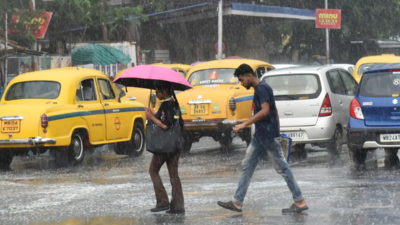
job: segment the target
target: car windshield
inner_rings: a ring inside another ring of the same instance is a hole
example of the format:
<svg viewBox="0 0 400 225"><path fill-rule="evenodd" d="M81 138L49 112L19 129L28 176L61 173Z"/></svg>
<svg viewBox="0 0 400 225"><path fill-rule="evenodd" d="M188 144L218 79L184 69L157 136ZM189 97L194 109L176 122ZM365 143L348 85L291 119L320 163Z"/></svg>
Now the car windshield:
<svg viewBox="0 0 400 225"><path fill-rule="evenodd" d="M380 73L368 75L363 78L360 84L360 95L368 97L392 97L396 96L396 97L400 95L400 72L388 72L386 73Z"/></svg>
<svg viewBox="0 0 400 225"><path fill-rule="evenodd" d="M359 69L358 70L358 74L361 75L366 71L376 66L385 65L388 63L366 63L368 64L364 64L360 65Z"/></svg>
<svg viewBox="0 0 400 225"><path fill-rule="evenodd" d="M5 100L9 100L30 99L55 99L59 96L61 87L60 83L51 81L30 81L28 82L22 82L13 84L9 89L6 95Z"/></svg>
<svg viewBox="0 0 400 225"><path fill-rule="evenodd" d="M317 98L321 92L321 87L318 75L308 74L290 74L288 75L280 75L268 76L264 78L264 81L270 85L273 90L274 94L276 100L297 100L310 99Z"/></svg>
<svg viewBox="0 0 400 225"><path fill-rule="evenodd" d="M189 82L192 86L209 85L230 84L238 84L238 80L235 76L234 78L234 73L235 69L210 69L206 70L198 71L192 73L188 80Z"/></svg>

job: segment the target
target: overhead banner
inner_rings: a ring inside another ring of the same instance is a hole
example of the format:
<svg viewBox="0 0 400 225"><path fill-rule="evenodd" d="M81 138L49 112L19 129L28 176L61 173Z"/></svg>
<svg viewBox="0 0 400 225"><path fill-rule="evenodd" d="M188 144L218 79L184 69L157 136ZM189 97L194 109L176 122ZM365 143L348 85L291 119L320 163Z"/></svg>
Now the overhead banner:
<svg viewBox="0 0 400 225"><path fill-rule="evenodd" d="M35 24L35 25L38 24L39 26L37 30L33 33L36 38L38 39L42 39L44 38L53 13L51 12L44 12L44 13L36 17L32 18L30 22L26 22L25 25L28 28ZM13 23L19 23L19 16L15 14L13 14L12 19ZM13 29L9 29L8 32L10 34L16 34L19 32Z"/></svg>
<svg viewBox="0 0 400 225"><path fill-rule="evenodd" d="M337 29L341 29L341 10L333 9L316 9L316 28L320 28Z"/></svg>

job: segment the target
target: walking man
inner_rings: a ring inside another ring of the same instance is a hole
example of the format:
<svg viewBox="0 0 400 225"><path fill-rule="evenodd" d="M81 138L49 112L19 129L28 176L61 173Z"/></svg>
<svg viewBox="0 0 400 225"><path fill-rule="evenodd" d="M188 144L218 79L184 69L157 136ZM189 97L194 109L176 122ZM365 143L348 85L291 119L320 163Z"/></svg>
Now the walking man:
<svg viewBox="0 0 400 225"><path fill-rule="evenodd" d="M254 96L253 100L254 108L254 116L248 120L234 127L234 133L254 123L256 129L254 137L246 151L246 154L242 162L242 172L236 192L232 201L226 202L218 201L218 205L224 208L242 213L242 205L254 171L260 159L264 157L267 152L274 162L275 169L285 180L293 196L294 203L288 208L282 209L282 213L299 213L308 209L308 207L303 197L300 189L283 155L282 149L279 140L280 132L279 127L279 118L275 103L273 92L270 86L265 82L256 77L252 68L246 64L241 64L236 70L234 74L245 88L249 89L254 86Z"/></svg>

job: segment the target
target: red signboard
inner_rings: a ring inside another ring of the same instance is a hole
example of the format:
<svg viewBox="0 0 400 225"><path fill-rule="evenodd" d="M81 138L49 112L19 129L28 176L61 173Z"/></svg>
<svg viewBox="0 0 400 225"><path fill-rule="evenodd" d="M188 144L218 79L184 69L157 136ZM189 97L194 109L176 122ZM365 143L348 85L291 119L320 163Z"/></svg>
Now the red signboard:
<svg viewBox="0 0 400 225"><path fill-rule="evenodd" d="M341 10L331 9L317 9L316 12L316 28L323 28L336 29L340 29L341 27Z"/></svg>
<svg viewBox="0 0 400 225"><path fill-rule="evenodd" d="M37 17L33 18L32 18L31 22L26 23L24 24L28 27L32 26L32 24L39 24L39 28L33 33L36 38L39 39L43 39L47 30L51 18L53 14L52 12L46 12L41 15ZM14 23L19 23L19 16L14 14L12 17L13 24ZM8 32L10 34L15 34L19 32L13 29L9 29Z"/></svg>

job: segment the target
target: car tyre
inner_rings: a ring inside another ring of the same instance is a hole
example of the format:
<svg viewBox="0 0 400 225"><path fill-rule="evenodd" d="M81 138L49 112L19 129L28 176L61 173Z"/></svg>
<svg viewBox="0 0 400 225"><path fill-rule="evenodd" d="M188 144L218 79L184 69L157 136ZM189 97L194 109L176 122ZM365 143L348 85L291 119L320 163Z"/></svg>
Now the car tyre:
<svg viewBox="0 0 400 225"><path fill-rule="evenodd" d="M5 149L1 149L0 152L0 168L3 169L8 169L13 159L14 154L13 153L11 150Z"/></svg>
<svg viewBox="0 0 400 225"><path fill-rule="evenodd" d="M397 156L398 150L397 148L385 148L385 158L384 162L385 164L385 168L390 169L394 167L398 167L400 163L399 157Z"/></svg>
<svg viewBox="0 0 400 225"><path fill-rule="evenodd" d="M86 149L84 145L84 142L83 137L81 133L77 131L75 131L72 136L70 146L68 146L68 153L69 163L72 165L77 165L83 162L86 151Z"/></svg>
<svg viewBox="0 0 400 225"><path fill-rule="evenodd" d="M305 144L297 144L293 146L294 150L291 154L291 156L295 158L295 159L302 160L306 159L307 157L307 152L305 148Z"/></svg>
<svg viewBox="0 0 400 225"><path fill-rule="evenodd" d="M128 155L131 157L138 157L143 154L145 143L145 138L144 131L142 123L138 122L135 122L134 125L131 138L129 141L125 142L119 142L115 144L114 150L116 154L124 155Z"/></svg>
<svg viewBox="0 0 400 225"><path fill-rule="evenodd" d="M353 149L349 148L349 153L351 160L357 165L355 166L360 166L365 165L365 162L367 154L367 150L365 149Z"/></svg>
<svg viewBox="0 0 400 225"><path fill-rule="evenodd" d="M329 142L327 147L328 151L329 154L333 156L337 156L341 154L342 150L343 141L342 132L340 128L341 127L336 127L334 134Z"/></svg>
<svg viewBox="0 0 400 225"><path fill-rule="evenodd" d="M182 155L188 154L190 152L192 145L193 141L188 136L184 135L181 139L182 153L183 153Z"/></svg>
<svg viewBox="0 0 400 225"><path fill-rule="evenodd" d="M232 150L232 144L233 138L229 135L225 135L219 142L221 146L221 150L224 152L228 152Z"/></svg>
<svg viewBox="0 0 400 225"><path fill-rule="evenodd" d="M82 134L78 131L74 131L71 137L71 142L69 146L52 149L55 160L57 166L63 167L71 165L77 165L83 162L86 150L84 143Z"/></svg>

